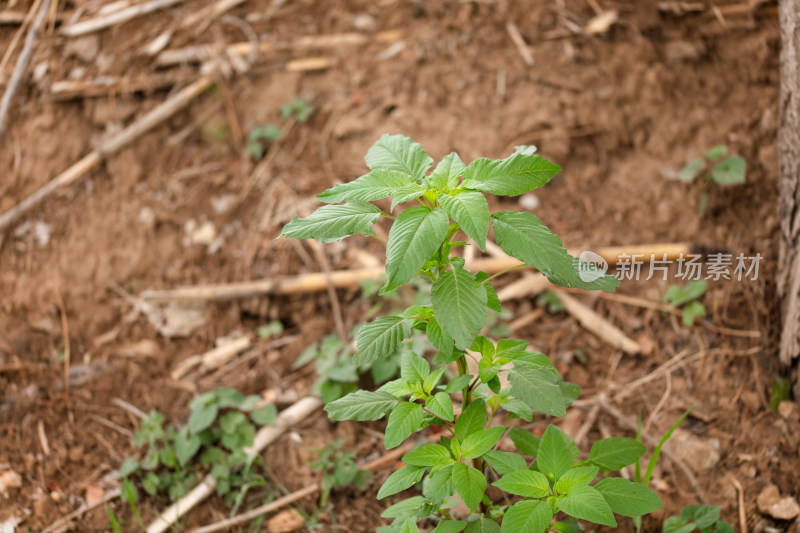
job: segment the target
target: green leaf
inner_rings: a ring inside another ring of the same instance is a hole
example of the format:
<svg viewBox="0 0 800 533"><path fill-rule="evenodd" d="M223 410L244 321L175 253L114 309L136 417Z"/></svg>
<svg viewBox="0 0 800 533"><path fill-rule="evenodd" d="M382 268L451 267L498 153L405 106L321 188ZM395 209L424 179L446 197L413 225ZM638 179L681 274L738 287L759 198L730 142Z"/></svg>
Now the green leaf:
<svg viewBox="0 0 800 533"><path fill-rule="evenodd" d="M430 366L428 362L413 352L407 352L402 355L401 362L401 378L412 383L422 383L430 373Z"/></svg>
<svg viewBox="0 0 800 533"><path fill-rule="evenodd" d="M435 317L440 327L454 339L456 348L467 349L472 343L475 337L483 326L487 313L486 307L487 299L486 291L480 286L476 286L474 276L461 266L455 264L448 270L441 273L439 278L433 284L431 296Z"/></svg>
<svg viewBox="0 0 800 533"><path fill-rule="evenodd" d="M547 428L544 433L539 445L536 464L541 472L554 481L561 477L565 472L571 468L576 456L572 448L568 446L567 441L575 445L571 438L556 426L551 424Z"/></svg>
<svg viewBox="0 0 800 533"><path fill-rule="evenodd" d="M277 410L274 404L266 404L260 408L251 412L250 415L251 419L257 424L261 426L269 425L273 424L277 417Z"/></svg>
<svg viewBox="0 0 800 533"><path fill-rule="evenodd" d="M617 524L612 511L609 505L603 497L601 493L594 488L589 486L584 486L580 487L575 487L568 495L560 497L557 502L557 508L571 516L599 524L615 527Z"/></svg>
<svg viewBox="0 0 800 533"><path fill-rule="evenodd" d="M419 430L422 423L423 415L422 405L409 402L404 402L393 409L388 419L385 435L385 449L392 449L400 444L413 433Z"/></svg>
<svg viewBox="0 0 800 533"><path fill-rule="evenodd" d="M713 160L717 160L723 157L728 154L728 150L727 146L723 145L718 145L713 147L706 152L706 157Z"/></svg>
<svg viewBox="0 0 800 533"><path fill-rule="evenodd" d="M397 316L384 316L361 326L356 335L358 351L353 358L354 364L361 365L370 363L380 358L394 355L400 348L403 340L411 336L411 326L409 321Z"/></svg>
<svg viewBox="0 0 800 533"><path fill-rule="evenodd" d="M517 471L511 472L505 475L499 480L492 485L498 488L509 493L529 498L542 498L550 496L550 486L547 478L540 472L524 469Z"/></svg>
<svg viewBox="0 0 800 533"><path fill-rule="evenodd" d="M500 533L501 529L495 521L489 518L481 517L476 520L469 522L464 530L464 533Z"/></svg>
<svg viewBox="0 0 800 533"><path fill-rule="evenodd" d="M693 523L689 523L681 517L675 516L665 519L662 530L663 533L689 533L695 530L695 526Z"/></svg>
<svg viewBox="0 0 800 533"><path fill-rule="evenodd" d="M555 381L555 376L548 368L535 368L523 366L516 366L509 372L508 377L511 387L512 394L523 401L534 410L553 416L566 416L566 404L560 387Z"/></svg>
<svg viewBox="0 0 800 533"><path fill-rule="evenodd" d="M188 422L190 432L196 434L211 426L217 417L218 411L218 404L214 403L192 409Z"/></svg>
<svg viewBox="0 0 800 533"><path fill-rule="evenodd" d="M688 505L683 508L681 512L681 517L684 519L693 521L698 529L703 529L711 526L719 520L720 516L720 509L718 506L702 505Z"/></svg>
<svg viewBox="0 0 800 533"><path fill-rule="evenodd" d="M527 404L520 400L515 398L512 398L501 403L501 407L508 412L528 422L532 420L533 411Z"/></svg>
<svg viewBox="0 0 800 533"><path fill-rule="evenodd" d="M687 327L692 326L698 317L703 317L707 315L707 311L704 305L697 301L687 303L682 311L683 311L682 318L682 323Z"/></svg>
<svg viewBox="0 0 800 533"><path fill-rule="evenodd" d="M409 488L421 480L426 470L424 466L406 465L390 475L384 483L378 493L376 498L382 499L400 492Z"/></svg>
<svg viewBox="0 0 800 533"><path fill-rule="evenodd" d="M612 438L602 439L594 443L590 451L587 461L605 470L612 471L618 470L637 461L645 453L646 449L644 445L631 438L613 437Z"/></svg>
<svg viewBox="0 0 800 533"><path fill-rule="evenodd" d="M490 283L482 283L482 284L486 291L487 295L487 307L492 310L499 313L503 311L501 302L497 293Z"/></svg>
<svg viewBox="0 0 800 533"><path fill-rule="evenodd" d="M520 455L516 453L499 451L500 450L490 450L481 456L500 476L505 475L515 471L527 469L527 464L524 458Z"/></svg>
<svg viewBox="0 0 800 533"><path fill-rule="evenodd" d="M701 158L694 158L687 163L678 173L678 180L688 183L693 182L701 171L705 169L707 163Z"/></svg>
<svg viewBox="0 0 800 533"><path fill-rule="evenodd" d="M600 290L613 291L620 283L616 277L602 274L598 269L571 256L562 246L561 239L550 231L536 215L526 212L503 211L491 216L495 237L499 246L508 254L539 270L554 284L566 287L576 287L588 290ZM581 279L580 274L587 280Z"/></svg>
<svg viewBox="0 0 800 533"><path fill-rule="evenodd" d="M517 196L546 184L561 168L538 155L529 155L516 153L503 160L492 160L485 158L480 158L471 162L464 173L464 187L503 196Z"/></svg>
<svg viewBox="0 0 800 533"><path fill-rule="evenodd" d="M462 531L466 525L466 522L462 521L454 520L445 520L438 523L436 527L430 533L458 533Z"/></svg>
<svg viewBox="0 0 800 533"><path fill-rule="evenodd" d="M466 407L458 417L454 426L454 432L459 442L464 442L467 436L473 433L483 430L486 423L486 411L485 402L480 399L475 399Z"/></svg>
<svg viewBox="0 0 800 533"><path fill-rule="evenodd" d="M380 516L384 518L411 517L415 517L417 512L425 502L424 496L415 496L401 501L392 505L383 511Z"/></svg>
<svg viewBox="0 0 800 533"><path fill-rule="evenodd" d="M466 167L460 158L457 153L453 152L443 157L442 159L428 178L428 182L433 187L440 190L455 189L458 185L459 177L463 175Z"/></svg>
<svg viewBox="0 0 800 533"><path fill-rule="evenodd" d="M339 184L318 195L317 199L326 203L336 203L346 201L354 201L369 202L385 198L392 195L395 191L416 182L414 177L407 173L384 169L377 169L351 182Z"/></svg>
<svg viewBox="0 0 800 533"><path fill-rule="evenodd" d="M537 457L541 439L529 431L519 428L514 428L510 431L509 435L516 448L523 454L532 457Z"/></svg>
<svg viewBox="0 0 800 533"><path fill-rule="evenodd" d="M430 501L442 503L452 496L455 491L454 485L452 481L452 465L447 465L436 471L431 473L423 486L423 493Z"/></svg>
<svg viewBox="0 0 800 533"><path fill-rule="evenodd" d="M446 369L446 367L441 367L434 370L424 379L423 384L423 388L427 394L430 394L433 390L439 383L440 380Z"/></svg>
<svg viewBox="0 0 800 533"><path fill-rule="evenodd" d="M429 259L440 247L447 233L449 226L449 219L443 209L431 209L425 206L417 206L404 210L394 222L390 230L386 253L386 265L387 281L381 292L391 291L411 280Z"/></svg>
<svg viewBox="0 0 800 533"><path fill-rule="evenodd" d="M351 235L360 234L372 234L372 227L380 217L380 209L370 204L362 202L352 202L341 205L330 205L322 206L309 216L304 218L294 217L289 223L284 226L282 234L287 237L299 239L311 238L325 242L338 240Z"/></svg>
<svg viewBox="0 0 800 533"><path fill-rule="evenodd" d="M746 162L741 156L730 156L715 166L711 174L712 179L718 184L724 186L736 185L745 183L746 179Z"/></svg>
<svg viewBox="0 0 800 533"><path fill-rule="evenodd" d="M504 516L501 529L501 533L541 533L547 531L553 517L553 513L549 505L544 502L527 500L516 503L509 508Z"/></svg>
<svg viewBox="0 0 800 533"><path fill-rule="evenodd" d="M470 460L481 456L492 448L501 438L505 430L503 426L498 426L471 433L464 438L460 443L462 452L465 460Z"/></svg>
<svg viewBox="0 0 800 533"><path fill-rule="evenodd" d="M662 507L663 503L653 491L639 483L635 483L623 478L610 477L601 480L594 486L603 496L611 508L613 512L625 516L634 517L648 514Z"/></svg>
<svg viewBox="0 0 800 533"><path fill-rule="evenodd" d="M426 332L428 339L435 348L448 358L453 355L454 345L453 338L445 331L441 329L435 317L431 317L428 321L426 328Z"/></svg>
<svg viewBox="0 0 800 533"><path fill-rule="evenodd" d="M452 379L447 385L445 392L452 394L461 392L463 388L469 385L473 378L472 374L464 374L466 375L459 376Z"/></svg>
<svg viewBox="0 0 800 533"><path fill-rule="evenodd" d="M487 484L486 480L483 474L476 469L468 466L463 463L457 463L453 465L453 480L457 491L469 509L475 508L480 502L483 497Z"/></svg>
<svg viewBox="0 0 800 533"><path fill-rule="evenodd" d="M388 392L380 391L375 392L363 390L360 390L349 394L340 399L327 404L325 409L332 420L346 420L369 421L376 420L380 418L388 411L396 407L400 403L396 397Z"/></svg>
<svg viewBox="0 0 800 533"><path fill-rule="evenodd" d="M174 448L175 456L178 462L182 467L187 465L191 458L199 451L201 444L200 438L196 435L192 435L187 438L180 434L175 436Z"/></svg>
<svg viewBox="0 0 800 533"><path fill-rule="evenodd" d="M231 411L222 416L220 420L220 429L226 434L233 434L238 432L239 425L244 422L246 422L246 416L242 413L238 411Z"/></svg>
<svg viewBox="0 0 800 533"><path fill-rule="evenodd" d="M426 193L428 189L423 185L413 181L412 183L403 187L399 188L394 191L390 208L393 211L396 206L400 204L420 197Z"/></svg>
<svg viewBox="0 0 800 533"><path fill-rule="evenodd" d="M435 444L426 444L405 454L402 459L405 463L418 466L433 466L450 464L454 462L448 449L443 446Z"/></svg>
<svg viewBox="0 0 800 533"><path fill-rule="evenodd" d="M453 421L454 415L452 401L451 397L445 392L438 392L437 394L426 399L426 405L427 409L437 416L448 421Z"/></svg>
<svg viewBox="0 0 800 533"><path fill-rule="evenodd" d="M433 160L420 144L405 136L384 134L369 150L364 160L370 169L388 169L411 174L416 180L421 180L427 170L431 167Z"/></svg>
<svg viewBox="0 0 800 533"><path fill-rule="evenodd" d="M459 225L461 229L479 245L480 249L485 251L485 246L489 223L489 206L484 196L481 192L465 190L453 195L440 194L437 199L449 216Z"/></svg>
<svg viewBox="0 0 800 533"><path fill-rule="evenodd" d="M560 494L568 494L574 488L580 486L585 486L595 479L599 470L597 467L589 466L578 466L570 469L559 477L554 486L554 490Z"/></svg>

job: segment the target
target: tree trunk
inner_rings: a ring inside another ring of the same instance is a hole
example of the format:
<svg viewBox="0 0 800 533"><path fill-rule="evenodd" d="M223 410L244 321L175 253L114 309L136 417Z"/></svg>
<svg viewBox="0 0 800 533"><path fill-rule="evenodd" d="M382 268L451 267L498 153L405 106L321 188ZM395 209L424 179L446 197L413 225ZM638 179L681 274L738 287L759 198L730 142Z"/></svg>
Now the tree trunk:
<svg viewBox="0 0 800 533"><path fill-rule="evenodd" d="M781 236L778 269L778 291L782 304L782 317L780 347L780 362L789 365L800 353L800 0L779 0L779 15L782 37L782 48L780 62L781 89L780 94L780 125L777 142L777 151L780 185L779 211Z"/></svg>

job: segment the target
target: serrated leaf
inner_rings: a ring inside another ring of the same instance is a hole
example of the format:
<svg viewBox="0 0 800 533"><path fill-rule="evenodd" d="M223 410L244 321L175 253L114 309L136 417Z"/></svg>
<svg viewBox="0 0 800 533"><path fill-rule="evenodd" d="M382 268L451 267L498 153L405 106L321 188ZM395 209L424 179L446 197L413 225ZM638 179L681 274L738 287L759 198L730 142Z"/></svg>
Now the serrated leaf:
<svg viewBox="0 0 800 533"><path fill-rule="evenodd" d="M385 434L385 449L392 449L400 444L413 433L419 430L422 424L423 414L422 405L415 403L405 402L394 408L389 416Z"/></svg>
<svg viewBox="0 0 800 533"><path fill-rule="evenodd" d="M390 230L386 253L386 266L387 280L382 292L391 291L412 279L428 260L440 247L447 233L449 226L449 219L443 209L431 209L425 206L416 206L403 211L394 222Z"/></svg>
<svg viewBox="0 0 800 533"><path fill-rule="evenodd" d="M441 190L457 188L459 178L464 172L466 167L460 158L457 153L453 152L443 157L442 159L428 178L428 183L433 187Z"/></svg>
<svg viewBox="0 0 800 533"><path fill-rule="evenodd" d="M605 470L614 471L618 470L637 461L646 451L645 446L634 439L619 437L611 437L613 438L602 439L594 443L590 451L587 461Z"/></svg>
<svg viewBox="0 0 800 533"><path fill-rule="evenodd" d="M544 185L562 169L560 167L538 155L531 155L516 153L503 160L493 160L485 158L476 159L470 163L464 173L464 187L503 196L516 196Z"/></svg>
<svg viewBox="0 0 800 533"><path fill-rule="evenodd" d="M485 251L485 246L489 223L489 206L484 196L481 192L465 190L453 195L440 194L437 199L449 216L459 225L462 230L478 244L481 250Z"/></svg>
<svg viewBox="0 0 800 533"><path fill-rule="evenodd" d="M540 441L536 463L540 471L553 481L557 480L564 473L571 468L575 458L574 453L571 448L566 443L567 440L574 445L572 439L556 426L551 424L547 427Z"/></svg>
<svg viewBox="0 0 800 533"><path fill-rule="evenodd" d="M655 492L639 483L635 483L623 478L610 477L601 480L594 486L603 496L611 508L613 512L625 516L634 517L648 514L662 507L663 504Z"/></svg>
<svg viewBox="0 0 800 533"><path fill-rule="evenodd" d="M535 368L523 366L516 366L508 374L512 394L523 401L535 411L541 412L553 416L565 416L566 412L565 400L552 372L546 368Z"/></svg>
<svg viewBox="0 0 800 533"><path fill-rule="evenodd" d="M502 426L498 426L471 433L464 438L461 442L461 449L465 460L470 460L481 456L492 448L499 440L502 436L505 430Z"/></svg>
<svg viewBox="0 0 800 533"><path fill-rule="evenodd" d="M392 505L383 511L380 516L384 518L413 517L415 516L418 509L425 503L425 499L421 496L415 496L401 501Z"/></svg>
<svg viewBox="0 0 800 533"><path fill-rule="evenodd" d="M440 392L426 400L426 405L427 409L437 416L448 421L453 421L454 416L452 400L447 392Z"/></svg>
<svg viewBox="0 0 800 533"><path fill-rule="evenodd" d="M547 531L554 514L546 502L526 500L512 505L506 512L504 516L501 529L501 533L540 533Z"/></svg>
<svg viewBox="0 0 800 533"><path fill-rule="evenodd" d="M412 352L407 352L402 355L401 362L401 378L412 383L422 383L430 373L430 366L428 362L419 356Z"/></svg>
<svg viewBox="0 0 800 533"><path fill-rule="evenodd" d="M403 340L411 336L411 326L409 321L397 316L384 316L361 326L356 335L358 351L353 358L354 364L361 365L370 363L380 358L393 355L399 350Z"/></svg>
<svg viewBox="0 0 800 533"><path fill-rule="evenodd" d="M407 489L421 480L427 468L423 466L406 465L390 475L382 486L377 495L377 499L382 499Z"/></svg>
<svg viewBox="0 0 800 533"><path fill-rule="evenodd" d="M411 174L416 180L421 180L434 161L431 158L420 144L405 136L384 134L369 150L364 160L370 169L385 169L394 170Z"/></svg>
<svg viewBox="0 0 800 533"><path fill-rule="evenodd" d="M408 464L419 466L428 466L447 465L454 462L448 449L443 446L435 444L426 444L409 452L403 456L402 461Z"/></svg>
<svg viewBox="0 0 800 533"><path fill-rule="evenodd" d="M554 486L554 490L560 494L567 494L576 487L581 486L585 486L595 479L599 470L597 467L589 466L578 466L570 469L559 477Z"/></svg>
<svg viewBox="0 0 800 533"><path fill-rule="evenodd" d="M438 523L436 527L430 533L458 533L462 531L466 525L466 522L462 521L454 520L445 520Z"/></svg>
<svg viewBox="0 0 800 533"><path fill-rule="evenodd" d="M435 317L429 319L426 328L426 332L428 339L434 347L447 357L451 357L454 349L454 342L449 333L441 329Z"/></svg>
<svg viewBox="0 0 800 533"><path fill-rule="evenodd" d="M502 367L502 366L498 361L493 362L489 362L484 358L479 362L478 369L479 377L482 383L487 383L491 380L498 374Z"/></svg>
<svg viewBox="0 0 800 533"><path fill-rule="evenodd" d="M480 399L475 399L466 407L458 417L454 426L454 432L458 441L463 442L468 435L483 430L486 423L486 413L485 402Z"/></svg>
<svg viewBox="0 0 800 533"><path fill-rule="evenodd" d="M509 435L516 448L523 454L532 457L537 457L541 439L529 431L519 428L514 428L510 431Z"/></svg>
<svg viewBox="0 0 800 533"><path fill-rule="evenodd" d="M502 476L515 471L527 469L527 464L524 458L520 455L516 453L499 451L500 450L490 450L481 457L499 474Z"/></svg>
<svg viewBox="0 0 800 533"><path fill-rule="evenodd" d="M304 218L295 217L284 226L282 234L287 237L299 239L310 238L325 242L333 241L356 234L371 234L373 226L380 217L380 209L368 203L360 202L352 202L341 205L330 205L322 206L309 216Z"/></svg>
<svg viewBox="0 0 800 533"><path fill-rule="evenodd" d="M424 379L423 384L423 388L427 394L430 394L433 390L438 384L440 380L446 369L445 367L441 367L434 370Z"/></svg>
<svg viewBox="0 0 800 533"><path fill-rule="evenodd" d="M356 201L369 202L389 197L397 190L414 183L416 179L409 173L383 169L377 169L353 181L336 185L317 196L318 200L327 203L336 203L346 201Z"/></svg>
<svg viewBox="0 0 800 533"><path fill-rule="evenodd" d="M550 486L547 477L540 472L523 469L524 470L514 471L505 475L499 480L492 485L508 493L530 498L542 498L550 496Z"/></svg>
<svg viewBox="0 0 800 533"><path fill-rule="evenodd" d="M393 210L398 205L407 201L421 197L428 189L423 185L416 182L412 183L397 189L393 192L391 205L389 209Z"/></svg>
<svg viewBox="0 0 800 533"><path fill-rule="evenodd" d="M487 314L486 307L487 298L486 291L480 286L476 286L474 277L469 271L458 265L453 265L450 269L441 273L439 278L434 282L431 293L431 299L435 317L440 327L454 339L456 348L467 349L483 326Z"/></svg>
<svg viewBox="0 0 800 533"><path fill-rule="evenodd" d="M388 392L380 391L375 392L363 390L359 390L327 404L325 409L332 420L346 420L369 421L376 420L380 418L388 411L396 407L400 403L397 398Z"/></svg>
<svg viewBox="0 0 800 533"><path fill-rule="evenodd" d="M719 520L720 516L720 509L718 506L702 505L688 505L683 508L681 512L681 517L687 520L692 520L698 529L703 529L711 526Z"/></svg>
<svg viewBox="0 0 800 533"><path fill-rule="evenodd" d="M603 290L612 291L619 285L619 281L615 276L604 275L587 263L580 263L579 259L572 257L562 246L561 239L546 227L537 216L527 212L504 211L491 215L495 237L499 246L508 254L539 270L554 284L566 287L576 287L588 290ZM579 265L590 270L581 274L589 281L584 281L579 275Z"/></svg>
<svg viewBox="0 0 800 533"><path fill-rule="evenodd" d="M500 526L492 519L484 517L481 517L476 520L469 522L464 529L464 533L500 533Z"/></svg>
<svg viewBox="0 0 800 533"><path fill-rule="evenodd" d="M452 465L447 465L431 473L423 486L423 493L430 501L437 502L444 502L456 491L452 482Z"/></svg>
<svg viewBox="0 0 800 533"><path fill-rule="evenodd" d="M480 502L483 497L487 484L486 479L483 474L476 469L468 466L463 463L457 463L453 465L453 480L457 491L469 509L475 508Z"/></svg>
<svg viewBox="0 0 800 533"><path fill-rule="evenodd" d="M596 523L613 527L617 525L612 510L600 492L594 488L589 486L584 486L580 487L575 487L568 495L560 497L557 502L557 508L571 516Z"/></svg>

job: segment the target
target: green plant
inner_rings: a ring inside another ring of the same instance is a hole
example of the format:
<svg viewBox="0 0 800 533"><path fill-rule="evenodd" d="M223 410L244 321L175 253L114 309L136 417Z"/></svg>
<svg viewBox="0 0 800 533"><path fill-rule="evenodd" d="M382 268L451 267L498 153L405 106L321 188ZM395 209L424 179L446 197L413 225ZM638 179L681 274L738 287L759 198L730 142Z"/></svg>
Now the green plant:
<svg viewBox="0 0 800 533"><path fill-rule="evenodd" d="M565 308L561 300L557 294L551 291L543 291L536 297L536 305L543 308L547 309L548 312L552 314L557 314L565 311Z"/></svg>
<svg viewBox="0 0 800 533"><path fill-rule="evenodd" d="M366 488L367 483L373 475L368 471L359 469L354 462L356 452L349 450L340 450L344 439L336 439L322 449L314 450L318 458L311 462L312 469L322 473L320 506L323 510L327 506L331 490L335 488L343 488L352 484L361 490Z"/></svg>
<svg viewBox="0 0 800 533"><path fill-rule="evenodd" d="M675 308L681 308L683 324L688 327L692 326L697 318L701 318L707 316L707 311L705 307L699 300L704 295L707 285L705 280L697 280L689 283L682 287L676 284L671 284L667 289L664 295L663 300Z"/></svg>
<svg viewBox="0 0 800 533"><path fill-rule="evenodd" d="M251 130L248 137L247 154L251 159L258 160L264 158L264 145L280 140L286 134L281 127L273 123L267 123L255 127ZM300 98L298 98L290 102L281 106L280 111L281 118L286 121L291 120L298 123L302 123L306 122L315 109L306 101Z"/></svg>
<svg viewBox="0 0 800 533"><path fill-rule="evenodd" d="M384 446L390 450L429 425L441 425L448 434L436 443L422 445L404 455L404 467L390 475L377 495L384 499L420 483L422 493L389 507L383 516L395 519L391 526L379 528L382 532L417 532L417 522L426 518L436 523L436 533L491 531L533 533L571 530L575 524L562 520L550 524L558 513L615 527L614 513L629 517L643 515L663 506L656 494L643 485L605 474L636 462L646 449L633 438L606 438L593 444L587 460L581 460L574 441L555 425L549 425L541 438L517 427L508 432L518 453L494 450L515 416L531 422L534 412L561 417L580 392L578 387L564 381L545 354L527 351L527 340L493 339L480 334L487 322L489 309L500 312L500 303L491 282L502 273L469 272L464 260L451 252L467 243L456 238L460 230L484 250L490 223L499 246L508 254L537 269L558 286L614 291L619 280L568 254L559 239L532 213L507 211L491 214L484 193L513 197L544 185L561 169L524 146L504 160L478 159L466 166L455 152L448 155L427 175L433 161L419 144L402 135L383 135L367 153L366 162L371 171L356 180L333 187L317 197L327 204L305 218L294 218L283 228L283 236L332 242L356 234L375 236L372 227L381 217L392 220L386 251L386 281L379 292L389 294L419 275L432 283L429 301L367 323L358 329L354 365L366 365L401 352L401 377L373 391L357 390L324 407L333 420L376 420L388 415ZM430 362L406 347L414 330L424 332L437 352ZM450 508L457 493L472 513L462 521L453 516ZM488 480L498 477L493 486L510 495L498 503L486 495ZM449 379L445 375L446 365L455 362L459 374ZM388 212L372 203L392 196ZM468 371L467 357L477 360L477 374ZM414 204L395 216L390 213L406 201ZM505 413L502 424L495 426L495 415ZM601 481L591 485L602 471ZM515 495L524 499L510 503Z"/></svg>
<svg viewBox="0 0 800 533"><path fill-rule="evenodd" d="M280 112L282 119L287 120L294 118L299 123L303 123L307 121L313 113L314 109L307 101L301 98L297 98L294 100L281 106Z"/></svg>
<svg viewBox="0 0 800 533"><path fill-rule="evenodd" d="M702 183L707 184L713 182L721 186L729 186L743 184L746 180L746 161L739 155L734 156L728 155L728 148L724 145L719 145L712 148L700 157L691 159L678 173L678 179L687 183L694 182L699 176L703 176ZM700 209L701 214L706 212L708 200L708 193L703 193L700 200Z"/></svg>
<svg viewBox="0 0 800 533"><path fill-rule="evenodd" d="M718 506L702 505L690 505L684 507L681 512L680 516L674 516L670 517L664 522L662 532L665 533L689 533L698 529L701 533L734 533L733 527L727 522L720 520L720 509Z"/></svg>
<svg viewBox="0 0 800 533"><path fill-rule="evenodd" d="M263 478L255 471L254 464L261 459L256 456L248 456L242 448L252 445L257 428L274 422L277 412L272 404L263 405L259 395L244 396L231 388L221 388L198 396L190 404L191 412L187 423L181 428L164 424L165 417L157 411L151 411L142 423L141 429L133 434L133 443L138 448L147 447L144 459L127 458L121 466L117 476L123 480L123 499L129 503L138 519L135 503L137 492L132 480L137 480L142 488L150 495L166 494L174 502L198 483L200 471L208 469L215 480L217 493L226 498L227 503L238 507L249 489L266 484Z"/></svg>

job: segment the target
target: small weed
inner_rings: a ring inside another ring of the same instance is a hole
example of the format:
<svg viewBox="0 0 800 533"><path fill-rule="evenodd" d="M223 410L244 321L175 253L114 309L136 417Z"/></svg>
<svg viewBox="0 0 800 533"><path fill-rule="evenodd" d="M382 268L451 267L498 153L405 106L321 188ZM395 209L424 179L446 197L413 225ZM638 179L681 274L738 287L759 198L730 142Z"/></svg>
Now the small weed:
<svg viewBox="0 0 800 533"><path fill-rule="evenodd" d="M247 154L251 159L257 161L263 158L265 154L265 146L282 138L284 134L284 130L280 126L273 123L266 123L252 129L248 137ZM293 120L298 123L305 123L313 113L314 109L307 101L298 98L280 107L281 118L285 121Z"/></svg>
<svg viewBox="0 0 800 533"><path fill-rule="evenodd" d="M536 305L546 309L551 314L557 314L565 311L566 310L558 295L551 291L543 291L536 297Z"/></svg>
<svg viewBox="0 0 800 533"><path fill-rule="evenodd" d="M689 505L682 509L680 516L674 516L670 517L663 523L662 533L688 533L697 530L703 533L734 533L733 527L727 522L720 520L720 508L717 506L703 505Z"/></svg>
<svg viewBox="0 0 800 533"><path fill-rule="evenodd" d="M728 155L728 148L724 145L719 145L710 149L701 157L692 159L678 172L678 179L687 183L694 182L700 175L704 184L713 183L724 187L746 183L746 161L739 155ZM708 193L703 193L700 202L700 211L703 215L707 209L708 199Z"/></svg>
<svg viewBox="0 0 800 533"><path fill-rule="evenodd" d="M319 458L311 462L312 469L322 473L322 490L320 500L320 508L323 509L327 507L331 490L335 488L343 488L352 484L360 490L364 490L372 475L369 471L358 469L354 461L356 452L348 450L340 450L344 439L336 439L322 449L314 450Z"/></svg>
<svg viewBox="0 0 800 533"><path fill-rule="evenodd" d="M249 489L266 484L263 478L254 471L254 464L261 459L248 457L242 448L252 445L257 428L274 422L278 412L272 404L261 405L261 397L257 395L244 396L231 388L223 388L197 396L190 404L191 413L187 424L180 428L164 424L165 417L157 411L151 411L143 422L141 429L134 434L133 443L138 448L147 448L143 459L127 458L121 466L117 476L123 480L123 499L128 502L140 521L135 505L137 493L133 480L146 492L153 496L165 494L174 502L185 494L198 482L202 470L209 470L217 484L217 493L226 498L227 504L238 506Z"/></svg>
<svg viewBox="0 0 800 533"><path fill-rule="evenodd" d="M697 280L689 283L682 287L676 284L670 285L664 295L663 300L676 308L681 308L682 312L682 321L684 325L688 327L692 326L697 318L701 318L707 315L706 307L698 300L704 295L707 283L703 280Z"/></svg>

